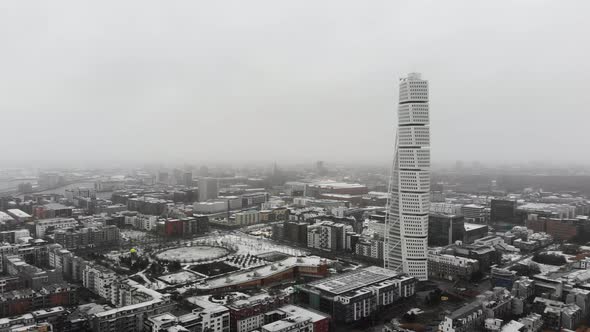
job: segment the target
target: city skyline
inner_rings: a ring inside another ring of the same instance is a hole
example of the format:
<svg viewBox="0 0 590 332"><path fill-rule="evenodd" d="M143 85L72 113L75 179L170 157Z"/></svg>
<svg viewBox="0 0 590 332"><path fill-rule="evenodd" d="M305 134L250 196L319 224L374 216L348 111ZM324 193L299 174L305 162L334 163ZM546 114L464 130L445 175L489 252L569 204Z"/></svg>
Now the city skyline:
<svg viewBox="0 0 590 332"><path fill-rule="evenodd" d="M0 332L309 332L480 332L583 331L590 321L590 158L588 148L590 49L586 44L590 2L581 0L418 1L356 0L282 1L106 0L95 2L68 0L43 2L8 0L0 3L0 277Z"/></svg>

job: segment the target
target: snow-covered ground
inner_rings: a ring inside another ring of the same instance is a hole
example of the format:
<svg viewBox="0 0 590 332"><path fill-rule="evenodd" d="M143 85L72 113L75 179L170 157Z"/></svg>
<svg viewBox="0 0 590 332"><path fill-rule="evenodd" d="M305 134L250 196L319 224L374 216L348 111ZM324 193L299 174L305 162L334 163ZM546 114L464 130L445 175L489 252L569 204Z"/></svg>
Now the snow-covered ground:
<svg viewBox="0 0 590 332"><path fill-rule="evenodd" d="M197 275L187 271L182 271L180 272L159 277L157 278L169 284L174 284L172 285L178 284L195 281L203 278L197 276Z"/></svg>
<svg viewBox="0 0 590 332"><path fill-rule="evenodd" d="M196 245L194 246L189 246L170 249L160 252L155 256L159 259L170 261L189 262L193 262L213 260L223 257L229 254L229 250L224 248L204 245Z"/></svg>
<svg viewBox="0 0 590 332"><path fill-rule="evenodd" d="M125 240L135 240L148 238L153 237L152 235L146 232L137 230L127 229L125 229L120 231L121 238Z"/></svg>
<svg viewBox="0 0 590 332"><path fill-rule="evenodd" d="M194 242L204 243L212 245L217 245L225 247L229 247L236 251L236 254L248 254L255 255L272 251L277 251L294 256L301 256L309 254L309 252L275 243L269 240L240 233L233 233L231 234L224 234L202 238Z"/></svg>

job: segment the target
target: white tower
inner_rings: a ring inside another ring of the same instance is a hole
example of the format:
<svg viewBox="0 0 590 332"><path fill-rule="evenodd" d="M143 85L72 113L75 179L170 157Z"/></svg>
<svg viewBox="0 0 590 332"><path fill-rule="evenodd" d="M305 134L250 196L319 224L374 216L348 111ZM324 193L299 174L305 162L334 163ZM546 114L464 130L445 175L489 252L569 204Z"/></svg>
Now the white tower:
<svg viewBox="0 0 590 332"><path fill-rule="evenodd" d="M399 88L398 123L395 146L395 153L389 187L389 198L386 221L386 245L385 264L386 268L406 273L421 280L428 279L427 262L428 225L430 198L430 153L429 108L428 99L429 93L428 82L422 79L419 73L411 73L405 78L401 78Z"/></svg>

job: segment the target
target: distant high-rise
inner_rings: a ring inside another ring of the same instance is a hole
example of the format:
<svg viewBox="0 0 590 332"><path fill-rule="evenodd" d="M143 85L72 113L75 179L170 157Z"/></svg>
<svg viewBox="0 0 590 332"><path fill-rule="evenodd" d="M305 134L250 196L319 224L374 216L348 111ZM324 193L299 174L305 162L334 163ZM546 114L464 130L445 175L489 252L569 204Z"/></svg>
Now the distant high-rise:
<svg viewBox="0 0 590 332"><path fill-rule="evenodd" d="M394 270L406 273L421 280L426 280L428 276L427 250L430 195L430 146L428 90L428 82L421 79L420 74L412 73L405 78L400 78L398 114L398 125L395 144L395 152L389 188L390 195L386 220L386 244L385 267Z"/></svg>
<svg viewBox="0 0 590 332"><path fill-rule="evenodd" d="M192 176L192 172L190 171L185 171L183 175L183 184L186 186L192 186L193 184Z"/></svg>
<svg viewBox="0 0 590 332"><path fill-rule="evenodd" d="M199 178L198 183L199 198L199 202L204 202L208 200L218 198L218 180L215 178L207 177Z"/></svg>

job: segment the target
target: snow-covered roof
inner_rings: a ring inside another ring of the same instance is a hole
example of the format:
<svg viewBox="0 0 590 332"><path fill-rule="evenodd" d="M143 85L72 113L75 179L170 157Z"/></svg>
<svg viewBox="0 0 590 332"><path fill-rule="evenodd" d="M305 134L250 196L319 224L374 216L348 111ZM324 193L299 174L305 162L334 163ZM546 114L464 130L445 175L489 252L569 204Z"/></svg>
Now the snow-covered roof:
<svg viewBox="0 0 590 332"><path fill-rule="evenodd" d="M197 285L197 289L212 289L235 285L249 281L262 279L276 274L280 274L289 269L298 266L319 266L323 263L324 259L317 256L308 256L306 257L290 257L282 261L250 270L237 272L228 276L225 276L211 279L202 284Z"/></svg>

